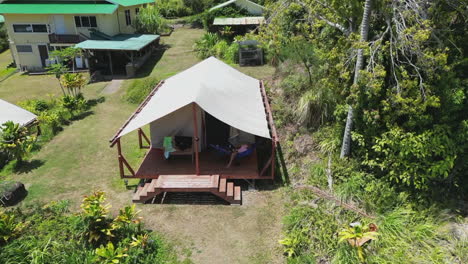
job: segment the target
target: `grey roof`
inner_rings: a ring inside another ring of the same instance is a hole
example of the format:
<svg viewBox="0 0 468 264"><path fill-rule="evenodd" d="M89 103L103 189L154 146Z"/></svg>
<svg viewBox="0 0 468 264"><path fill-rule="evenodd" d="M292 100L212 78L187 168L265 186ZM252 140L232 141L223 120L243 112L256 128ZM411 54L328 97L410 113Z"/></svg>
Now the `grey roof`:
<svg viewBox="0 0 468 264"><path fill-rule="evenodd" d="M23 126L29 125L31 123L36 120L37 116L34 114L22 108L1 99L0 100L0 125L3 124L8 121L12 121L19 124Z"/></svg>

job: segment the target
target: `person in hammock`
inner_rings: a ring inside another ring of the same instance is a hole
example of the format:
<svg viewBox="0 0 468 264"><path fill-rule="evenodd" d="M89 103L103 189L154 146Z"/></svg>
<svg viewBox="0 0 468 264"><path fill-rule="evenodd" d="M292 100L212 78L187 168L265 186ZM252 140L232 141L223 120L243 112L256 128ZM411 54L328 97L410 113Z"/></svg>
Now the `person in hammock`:
<svg viewBox="0 0 468 264"><path fill-rule="evenodd" d="M231 127L230 134L229 143L234 147L230 156L229 164L225 167L229 169L238 154L248 151L249 149L255 141L255 137L251 134L242 131L233 127Z"/></svg>

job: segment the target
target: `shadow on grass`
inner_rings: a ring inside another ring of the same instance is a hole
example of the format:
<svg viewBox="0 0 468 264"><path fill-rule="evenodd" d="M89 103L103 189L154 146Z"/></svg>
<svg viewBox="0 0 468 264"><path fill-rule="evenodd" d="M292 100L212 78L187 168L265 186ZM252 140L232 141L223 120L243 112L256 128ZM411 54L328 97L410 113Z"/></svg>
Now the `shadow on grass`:
<svg viewBox="0 0 468 264"><path fill-rule="evenodd" d="M157 63L160 61L163 55L166 51L166 50L170 48L170 45L164 44L162 44L158 46L157 50L156 50L139 70L135 77L131 79L135 79L149 76L152 72Z"/></svg>
<svg viewBox="0 0 468 264"><path fill-rule="evenodd" d="M275 180L279 180L281 181L283 185L288 185L290 182L290 180L287 168L282 149L281 144L278 142L276 150L275 160L276 164L275 176Z"/></svg>
<svg viewBox="0 0 468 264"><path fill-rule="evenodd" d="M35 159L31 160L24 161L19 165L15 165L12 170L15 173L19 174L28 173L35 169L36 169L45 164L45 162L41 160Z"/></svg>
<svg viewBox="0 0 468 264"><path fill-rule="evenodd" d="M105 98L106 97L102 96L101 97L93 99L88 100L87 104L88 104L89 107L93 107L100 103L101 103L105 102Z"/></svg>
<svg viewBox="0 0 468 264"><path fill-rule="evenodd" d="M75 115L72 117L71 117L69 121L70 121L68 125L72 122L74 121L78 121L83 119L89 116L94 114L94 111L87 111L83 112L77 115Z"/></svg>

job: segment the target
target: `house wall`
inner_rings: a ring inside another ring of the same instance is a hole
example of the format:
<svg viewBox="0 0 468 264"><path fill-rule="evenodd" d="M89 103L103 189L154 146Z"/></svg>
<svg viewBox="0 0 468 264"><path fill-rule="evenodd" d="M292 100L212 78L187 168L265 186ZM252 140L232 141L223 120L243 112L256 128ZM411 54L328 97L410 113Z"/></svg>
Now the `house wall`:
<svg viewBox="0 0 468 264"><path fill-rule="evenodd" d="M121 33L127 34L131 34L135 32L135 28L134 25L136 18L136 8L142 9L144 5L140 5L138 6L134 6L126 7L120 6L117 10L118 22L119 28ZM130 10L131 23L130 25L126 25L125 10Z"/></svg>

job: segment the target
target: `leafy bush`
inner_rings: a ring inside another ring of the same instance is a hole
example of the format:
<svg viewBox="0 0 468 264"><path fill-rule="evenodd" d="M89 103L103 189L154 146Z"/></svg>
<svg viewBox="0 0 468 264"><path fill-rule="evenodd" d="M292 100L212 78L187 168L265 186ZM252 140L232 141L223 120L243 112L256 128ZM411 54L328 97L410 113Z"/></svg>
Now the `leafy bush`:
<svg viewBox="0 0 468 264"><path fill-rule="evenodd" d="M193 47L195 51L196 51L199 58L203 59L213 55L214 51L214 47L216 44L220 39L218 35L214 33L206 32L200 39L195 42Z"/></svg>
<svg viewBox="0 0 468 264"><path fill-rule="evenodd" d="M152 77L146 77L148 78L141 79L137 79L132 82L129 88L128 88L124 97L125 100L130 103L137 104L141 103L149 94L155 87L159 82L158 78Z"/></svg>
<svg viewBox="0 0 468 264"><path fill-rule="evenodd" d="M12 160L15 159L17 160L17 165L20 165L23 160L31 151L36 138L33 136L31 136L27 128L11 121L8 121L0 126L0 148L3 152L7 154L8 159Z"/></svg>
<svg viewBox="0 0 468 264"><path fill-rule="evenodd" d="M69 113L73 116L74 116L76 112L80 113L88 108L87 102L84 98L82 94L81 93L76 96L72 96L68 95L62 97L62 106L69 111Z"/></svg>
<svg viewBox="0 0 468 264"><path fill-rule="evenodd" d="M168 18L181 17L185 16L190 15L192 14L192 10L188 7L185 5L184 0L161 0L160 2L159 0L157 7L162 16Z"/></svg>
<svg viewBox="0 0 468 264"><path fill-rule="evenodd" d="M10 264L15 263L19 264L28 263L70 263L74 264L89 263L126 263L130 264L157 263L180 263L171 247L157 234L139 228L141 222L127 221L130 214L135 221L136 212L132 209L123 209L117 217L103 216L101 209L95 210L90 208L109 207L105 205L102 193L98 192L89 196L83 204L84 211L79 214L71 214L68 210L68 201L53 202L43 206L37 206L20 210L0 211L0 238L9 238L0 243L0 256L1 262ZM126 222L115 226L111 236L108 236L97 244L96 241L89 242L88 237L83 236L89 226L89 217L109 223Z"/></svg>
<svg viewBox="0 0 468 264"><path fill-rule="evenodd" d="M217 58L225 60L228 63L235 63L237 60L239 45L234 42L230 44L227 40L221 38L218 34L214 33L206 32L200 39L196 41L193 47L197 54L199 58L203 59L207 58L211 56L216 56Z"/></svg>
<svg viewBox="0 0 468 264"><path fill-rule="evenodd" d="M3 22L2 25L0 29L0 52L2 52L7 49L9 48L9 44L7 32L6 28Z"/></svg>
<svg viewBox="0 0 468 264"><path fill-rule="evenodd" d="M135 23L135 27L138 33L153 34L160 34L168 31L169 27L167 24L166 20L162 17L160 13L160 9L153 5L150 5L141 9L137 17Z"/></svg>

